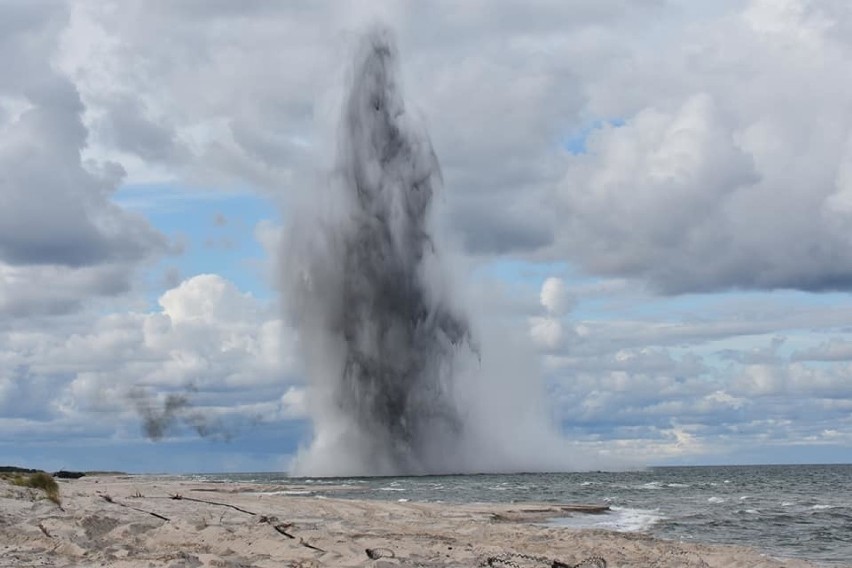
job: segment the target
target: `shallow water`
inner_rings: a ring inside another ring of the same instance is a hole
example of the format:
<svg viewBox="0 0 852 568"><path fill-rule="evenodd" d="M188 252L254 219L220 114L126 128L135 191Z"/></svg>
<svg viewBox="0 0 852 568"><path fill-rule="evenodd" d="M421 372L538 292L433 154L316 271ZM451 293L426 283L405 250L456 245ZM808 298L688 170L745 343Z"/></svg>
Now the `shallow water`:
<svg viewBox="0 0 852 568"><path fill-rule="evenodd" d="M454 503L535 501L610 504L611 512L601 515L585 515L552 521L570 527L644 532L667 539L713 543L738 544L760 549L774 556L806 558L828 566L849 563L852 558L852 465L796 465L774 466L663 467L634 472L606 472L365 478L291 478L279 473L193 475L194 480L265 483L285 486L310 486L309 495L364 499L425 501Z"/></svg>

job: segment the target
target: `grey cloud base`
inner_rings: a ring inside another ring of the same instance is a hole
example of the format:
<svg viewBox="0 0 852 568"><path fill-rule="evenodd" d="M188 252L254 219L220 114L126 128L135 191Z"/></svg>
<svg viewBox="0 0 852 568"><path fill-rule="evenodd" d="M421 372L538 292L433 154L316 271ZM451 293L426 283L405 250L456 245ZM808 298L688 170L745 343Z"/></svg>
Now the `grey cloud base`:
<svg viewBox="0 0 852 568"><path fill-rule="evenodd" d="M96 43L96 54L106 53L111 82L97 81L81 61L67 65L85 102L107 118L90 124L95 146L118 145L122 151L216 185L248 182L290 204L310 184L312 167L327 160L322 126L337 119L328 100L347 36L379 15L399 31L401 44L412 54L402 75L426 116L450 191L438 205L447 208L447 222L471 254L569 262L594 275L629 277L665 294L741 289L847 290L850 285L852 209L849 90L852 80L848 34L850 15L842 2L764 1L675 9L657 2L585 1L537 4L534 11L513 0L492 5L488 19L460 4L394 9L384 3L343 12L333 3L317 2L297 10L246 8L237 19L231 7L215 4L191 10L166 2L127 2L123 10L105 11L96 3L80 3L73 13L128 48ZM215 40L203 31L227 19L230 23ZM234 80L222 81L218 69L234 69ZM571 138L578 138L583 151L565 149ZM283 81L270 69L287 69ZM340 30L330 44L327 29ZM210 86L200 98L197 85ZM167 93L150 88L169 84Z"/></svg>
<svg viewBox="0 0 852 568"><path fill-rule="evenodd" d="M118 295L131 289L136 266L168 249L166 238L151 227L147 220L118 206L110 200L124 177L124 169L115 162L83 160L90 133L84 123L85 108L76 84L51 63L61 44L61 34L71 15L62 3L10 2L0 7L0 16L6 29L0 47L3 55L0 67L0 255L0 313L16 316L65 313L79 309L90 297Z"/></svg>

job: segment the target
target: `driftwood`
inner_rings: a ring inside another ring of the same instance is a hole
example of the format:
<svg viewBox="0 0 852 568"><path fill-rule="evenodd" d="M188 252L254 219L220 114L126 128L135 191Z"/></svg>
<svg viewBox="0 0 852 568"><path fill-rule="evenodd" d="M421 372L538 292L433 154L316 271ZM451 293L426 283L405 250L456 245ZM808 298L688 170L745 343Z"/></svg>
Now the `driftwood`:
<svg viewBox="0 0 852 568"><path fill-rule="evenodd" d="M276 531L285 536L291 539L297 538L292 534L286 531L294 525L291 523L277 523L277 518L273 516L260 516L260 522L268 524L273 527Z"/></svg>
<svg viewBox="0 0 852 568"><path fill-rule="evenodd" d="M302 538L300 538L300 545L301 545L307 548L321 552L326 552L325 550L315 546L311 544Z"/></svg>
<svg viewBox="0 0 852 568"><path fill-rule="evenodd" d="M99 496L106 501L110 503L118 505L127 508L140 512L145 513L165 521L169 523L170 519L160 514L156 513L132 506L116 501L110 496L106 494L103 494Z"/></svg>
<svg viewBox="0 0 852 568"><path fill-rule="evenodd" d="M176 494L170 497L174 500L184 500L203 503L220 506L228 507L247 514L254 516L256 515L256 513L246 510L231 504L204 500L190 497L185 497L178 494Z"/></svg>
<svg viewBox="0 0 852 568"><path fill-rule="evenodd" d="M279 523L277 517L264 515L260 517L259 521L270 525L279 533L291 539L296 539L297 537L288 531L293 525L293 523ZM307 548L321 552L326 552L325 550L311 544L303 538L299 537L299 544Z"/></svg>
<svg viewBox="0 0 852 568"><path fill-rule="evenodd" d="M279 533L291 539L296 539L297 537L287 531L294 525L291 523L278 523L275 516L260 516L260 522L266 523L273 527ZM175 494L170 497L173 500L184 500L220 506L228 507L249 515L255 516L258 514L231 504L204 500L190 497L185 497L179 494ZM99 496L106 501L120 506L128 508L154 516L165 521L170 521L167 517L119 502L114 500L111 496L103 494ZM307 548L321 552L326 552L325 550L313 545L299 536L299 544ZM47 534L46 530L42 527L42 531Z"/></svg>

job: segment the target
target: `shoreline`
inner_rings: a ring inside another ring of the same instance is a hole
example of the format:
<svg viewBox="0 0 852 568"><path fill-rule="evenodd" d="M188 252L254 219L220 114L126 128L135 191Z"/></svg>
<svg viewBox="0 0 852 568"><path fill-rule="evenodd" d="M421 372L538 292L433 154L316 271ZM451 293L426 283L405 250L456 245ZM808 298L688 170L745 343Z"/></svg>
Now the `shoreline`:
<svg viewBox="0 0 852 568"><path fill-rule="evenodd" d="M575 565L588 558L603 557L608 567L688 567L813 568L819 565L799 559L778 559L751 548L664 540L644 534L562 527L542 522L553 517L601 513L601 507L581 504L525 503L498 504L486 503L456 504L345 499L268 492L270 486L248 483L200 482L146 475L104 476L59 481L61 508L32 490L0 482L0 566L109 566L136 568L152 566L185 567L255 567L456 566L528 566Z"/></svg>

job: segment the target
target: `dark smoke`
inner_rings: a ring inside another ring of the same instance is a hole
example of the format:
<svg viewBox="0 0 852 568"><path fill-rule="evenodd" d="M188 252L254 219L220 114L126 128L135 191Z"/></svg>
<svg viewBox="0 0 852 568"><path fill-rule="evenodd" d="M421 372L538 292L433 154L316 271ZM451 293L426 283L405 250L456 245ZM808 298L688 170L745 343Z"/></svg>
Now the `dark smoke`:
<svg viewBox="0 0 852 568"><path fill-rule="evenodd" d="M433 281L440 278L436 249L429 227L432 199L441 182L439 165L427 134L415 128L404 106L397 81L396 50L387 31L374 31L365 38L356 58L349 89L343 106L336 171L331 187L333 206L317 214L313 224L294 222L287 266L297 277L286 286L289 302L308 356L315 435L312 447L301 456L296 468L312 473L424 473L449 469L465 426L454 399L455 363L460 354L471 352L471 332L466 318L451 307Z"/></svg>
<svg viewBox="0 0 852 568"><path fill-rule="evenodd" d="M160 441L182 423L192 429L201 437L221 439L226 441L230 439L230 435L219 421L208 419L201 410L194 409L187 395L171 393L165 396L163 401L159 402L142 389L134 389L130 395L142 420L142 428L145 435L153 441Z"/></svg>

